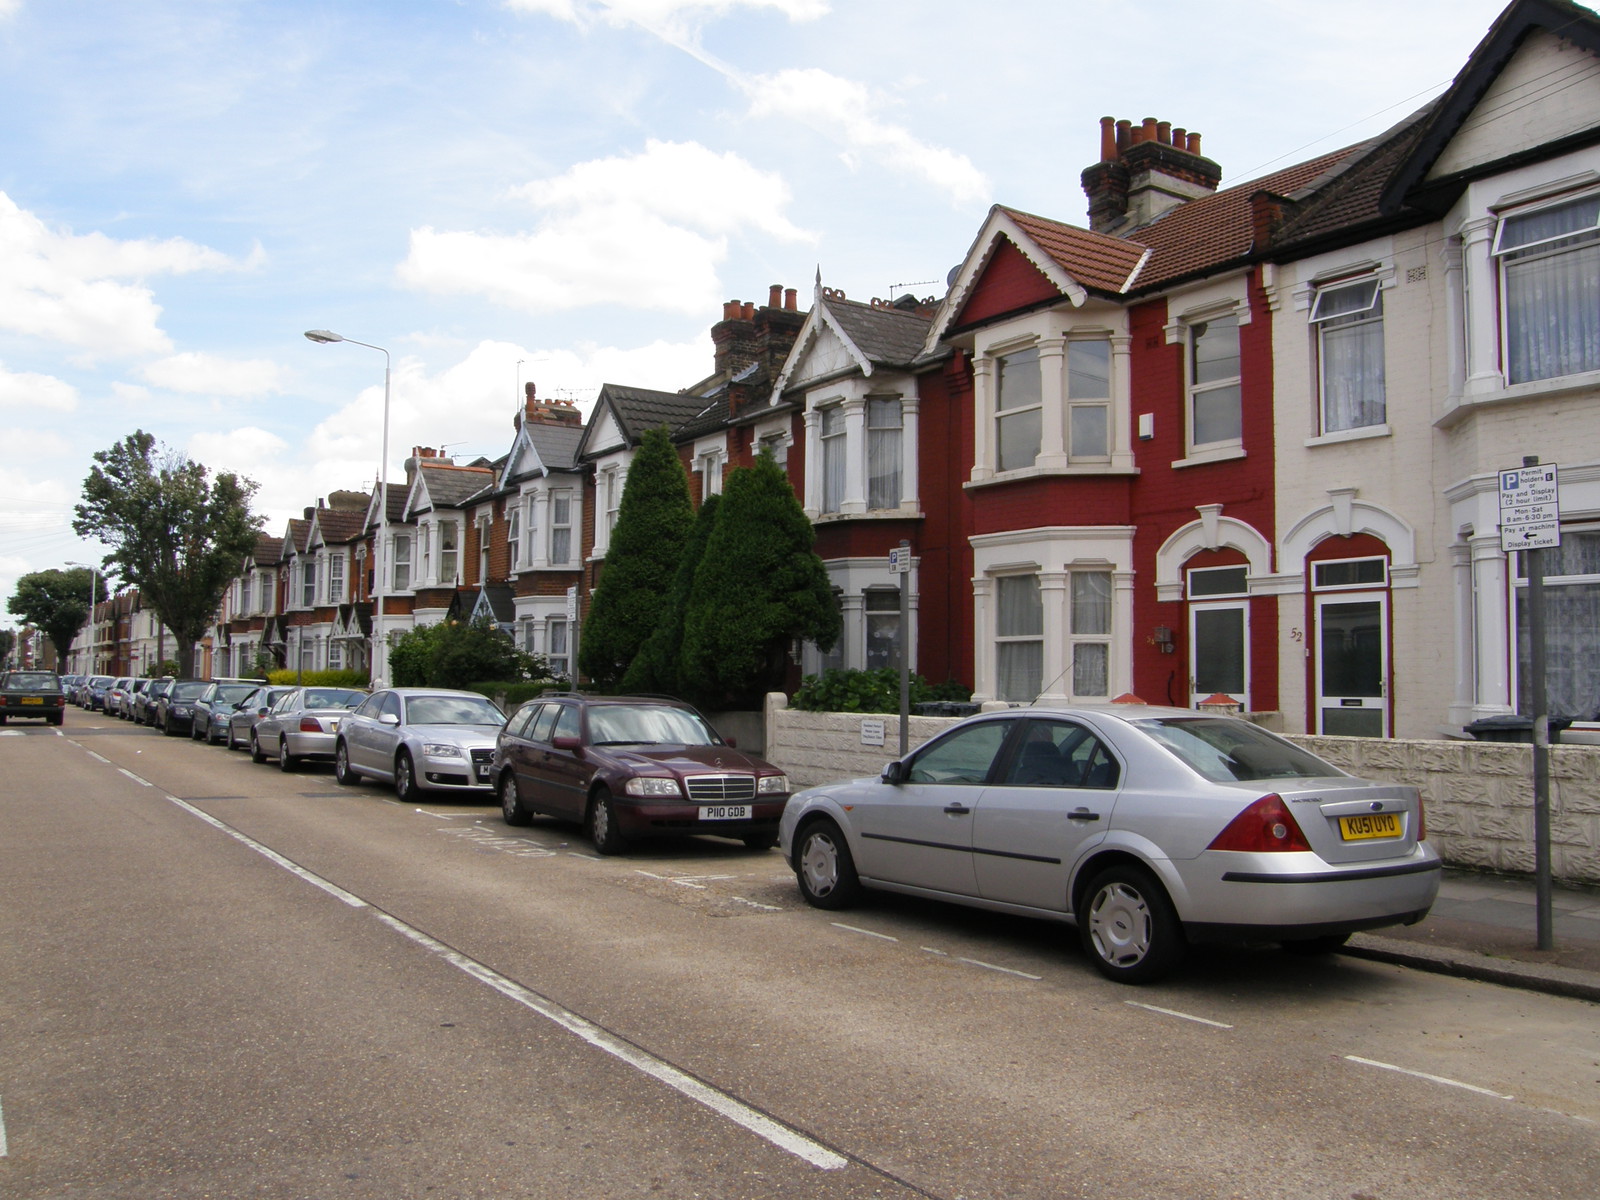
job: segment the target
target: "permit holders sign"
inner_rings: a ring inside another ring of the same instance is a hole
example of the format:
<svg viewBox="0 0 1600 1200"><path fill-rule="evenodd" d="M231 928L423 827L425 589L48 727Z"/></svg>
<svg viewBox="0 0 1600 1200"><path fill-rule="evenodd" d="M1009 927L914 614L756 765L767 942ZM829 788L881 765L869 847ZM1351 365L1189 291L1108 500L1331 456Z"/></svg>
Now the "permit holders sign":
<svg viewBox="0 0 1600 1200"><path fill-rule="evenodd" d="M1506 551L1552 548L1560 546L1560 526L1558 469L1553 463L1501 470L1499 474L1499 514L1502 549Z"/></svg>

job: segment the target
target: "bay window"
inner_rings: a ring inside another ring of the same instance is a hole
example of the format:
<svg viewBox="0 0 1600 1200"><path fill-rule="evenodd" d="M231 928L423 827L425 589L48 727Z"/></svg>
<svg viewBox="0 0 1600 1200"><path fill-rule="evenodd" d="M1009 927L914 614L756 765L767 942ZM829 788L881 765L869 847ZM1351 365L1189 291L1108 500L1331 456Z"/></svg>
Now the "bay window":
<svg viewBox="0 0 1600 1200"><path fill-rule="evenodd" d="M1562 529L1560 546L1543 550L1546 663L1546 687L1550 714L1557 716L1595 717L1600 702L1600 641L1593 635L1600 626L1600 529L1578 530ZM1526 554L1517 554L1516 602L1517 708L1524 716L1532 712L1530 680L1531 646L1528 622Z"/></svg>
<svg viewBox="0 0 1600 1200"><path fill-rule="evenodd" d="M996 698L1010 701L1031 702L1041 693L1043 682L1043 611L1038 575L1001 576L997 579L996 638Z"/></svg>
<svg viewBox="0 0 1600 1200"><path fill-rule="evenodd" d="M1109 339L1069 340L1066 348L1069 456L1072 460L1106 458L1110 456L1111 349Z"/></svg>
<svg viewBox="0 0 1600 1200"><path fill-rule="evenodd" d="M327 561L328 572L327 585L327 602L331 605L337 605L343 602L345 598L344 558L342 554L330 554Z"/></svg>
<svg viewBox="0 0 1600 1200"><path fill-rule="evenodd" d="M1600 193L1503 217L1498 229L1494 249L1501 269L1504 333L1504 362L1507 382L1513 384L1600 370Z"/></svg>
<svg viewBox="0 0 1600 1200"><path fill-rule="evenodd" d="M869 398L867 404L867 464L868 508L872 510L898 509L901 501L903 413L900 398Z"/></svg>
<svg viewBox="0 0 1600 1200"><path fill-rule="evenodd" d="M401 592L409 590L411 586L411 539L409 535L397 534L393 538L392 591Z"/></svg>
<svg viewBox="0 0 1600 1200"><path fill-rule="evenodd" d="M441 521L439 538L440 550L439 583L443 586L453 585L456 581L458 567L459 537L457 521Z"/></svg>
<svg viewBox="0 0 1600 1200"><path fill-rule="evenodd" d="M549 560L552 565L564 565L569 563L572 557L571 490L555 490L550 493L550 527Z"/></svg>
<svg viewBox="0 0 1600 1200"><path fill-rule="evenodd" d="M822 513L836 513L841 512L846 485L847 445L845 413L841 404L822 409L820 415L821 426L820 430L822 457Z"/></svg>
<svg viewBox="0 0 1600 1200"><path fill-rule="evenodd" d="M995 433L997 452L997 470L1003 472L1032 467L1040 452L1042 432L1042 392L1039 353L1036 346L998 357L995 368Z"/></svg>
<svg viewBox="0 0 1600 1200"><path fill-rule="evenodd" d="M1109 695L1109 666L1112 613L1112 574L1108 571L1074 571L1071 576L1070 620L1069 628L1072 693L1075 697L1103 697Z"/></svg>

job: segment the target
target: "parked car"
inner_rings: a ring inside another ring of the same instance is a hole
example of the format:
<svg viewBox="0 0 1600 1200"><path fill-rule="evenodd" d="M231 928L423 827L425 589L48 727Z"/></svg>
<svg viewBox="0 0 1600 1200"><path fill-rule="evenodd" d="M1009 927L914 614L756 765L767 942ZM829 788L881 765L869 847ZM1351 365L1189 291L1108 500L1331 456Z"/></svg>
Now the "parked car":
<svg viewBox="0 0 1600 1200"><path fill-rule="evenodd" d="M148 686L150 680L146 678L133 678L119 699L118 715L124 719L132 721L137 708L138 698Z"/></svg>
<svg viewBox="0 0 1600 1200"><path fill-rule="evenodd" d="M104 711L109 691L115 682L115 678L107 675L93 675L87 679L81 690L83 698L80 702L85 709L91 711Z"/></svg>
<svg viewBox="0 0 1600 1200"><path fill-rule="evenodd" d="M478 693L437 689L399 688L377 691L342 719L335 747L335 777L340 784L353 785L366 775L392 783L402 800L415 800L427 788L469 794L492 791L491 767L496 736L506 720L500 709Z"/></svg>
<svg viewBox="0 0 1600 1200"><path fill-rule="evenodd" d="M158 700L154 724L166 737L190 733L193 725L195 704L211 685L210 681L191 679L174 680L170 687Z"/></svg>
<svg viewBox="0 0 1600 1200"><path fill-rule="evenodd" d="M229 719L236 710L236 706L265 682L260 680L214 680L209 688L196 700L190 733L194 740L203 740L209 745L224 741L227 735Z"/></svg>
<svg viewBox="0 0 1600 1200"><path fill-rule="evenodd" d="M43 719L49 724L59 726L63 724L66 699L59 677L53 671L14 670L0 673L0 725L5 725L9 719Z"/></svg>
<svg viewBox="0 0 1600 1200"><path fill-rule="evenodd" d="M1353 931L1422 921L1439 891L1440 863L1426 838L1418 788L1359 779L1247 721L1178 709L1120 706L1103 708L1022 709L970 718L888 767L880 777L810 789L794 795L782 818L781 843L806 901L824 909L846 908L866 886L1076 924L1086 955L1105 976L1131 984L1154 980L1178 965L1190 941L1272 941L1305 953L1335 950Z"/></svg>
<svg viewBox="0 0 1600 1200"><path fill-rule="evenodd" d="M251 732L256 722L265 717L273 704L282 696L293 689L289 686L266 685L258 687L239 703L229 718L226 745L229 750L251 748Z"/></svg>
<svg viewBox="0 0 1600 1200"><path fill-rule="evenodd" d="M164 676L147 681L143 690L136 692L133 705L132 719L135 724L154 726L157 707L160 699L170 688L174 681L172 676Z"/></svg>
<svg viewBox="0 0 1600 1200"><path fill-rule="evenodd" d="M511 825L526 824L534 811L583 822L596 849L603 854L618 853L633 839L706 832L739 839L755 850L776 845L778 824L791 788L780 769L727 743L692 705L656 697L591 697L563 693L524 704L501 733L495 749L494 777L504 819Z"/></svg>
<svg viewBox="0 0 1600 1200"><path fill-rule="evenodd" d="M116 677L106 691L104 709L108 716L123 718L123 708L126 697L132 686L133 677Z"/></svg>
<svg viewBox="0 0 1600 1200"><path fill-rule="evenodd" d="M363 690L325 687L303 687L289 690L274 703L269 712L253 725L250 737L251 758L258 763L275 757L281 770L291 771L307 760L333 761L340 722L368 697Z"/></svg>

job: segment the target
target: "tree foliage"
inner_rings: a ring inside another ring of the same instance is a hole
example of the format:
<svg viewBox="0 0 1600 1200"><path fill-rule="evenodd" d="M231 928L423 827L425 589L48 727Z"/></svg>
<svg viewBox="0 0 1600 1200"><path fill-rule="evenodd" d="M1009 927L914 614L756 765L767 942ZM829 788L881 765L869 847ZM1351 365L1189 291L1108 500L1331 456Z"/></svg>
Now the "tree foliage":
<svg viewBox="0 0 1600 1200"><path fill-rule="evenodd" d="M473 622L446 621L412 629L399 638L391 648L389 662L395 686L421 686L465 689L469 684L481 681L523 681L549 678L545 659L522 652L485 617Z"/></svg>
<svg viewBox="0 0 1600 1200"><path fill-rule="evenodd" d="M16 646L17 638L16 631L9 629L0 629L0 666L7 665Z"/></svg>
<svg viewBox="0 0 1600 1200"><path fill-rule="evenodd" d="M606 552L605 567L586 619L579 651L579 669L603 687L611 686L624 676L666 611L672 584L694 517L688 477L664 427L647 431L630 466Z"/></svg>
<svg viewBox="0 0 1600 1200"><path fill-rule="evenodd" d="M58 663L65 665L73 641L90 617L90 589L94 587L96 604L106 598L105 580L87 568L47 569L22 576L17 582L15 591L8 601L7 610L41 630L55 647Z"/></svg>
<svg viewBox="0 0 1600 1200"><path fill-rule="evenodd" d="M660 693L688 697L695 690L684 685L681 664L684 630L696 572L714 527L721 500L720 495L712 494L704 499L684 545L661 616L621 681L622 690L630 692Z"/></svg>
<svg viewBox="0 0 1600 1200"><path fill-rule="evenodd" d="M104 561L128 584L138 588L144 602L176 636L180 673L187 675L193 672L193 649L215 617L223 594L239 572L241 560L254 548L261 523L249 506L257 485L230 472L211 473L179 452L158 446L154 437L140 429L93 457L95 463L83 485L83 501L75 507L74 530L81 536L95 538L112 548Z"/></svg>
<svg viewBox="0 0 1600 1200"><path fill-rule="evenodd" d="M812 641L828 650L841 631L841 616L823 564L813 551L814 533L785 474L765 450L752 467L731 471L704 555L697 568L685 625L681 664L684 679L705 703L748 706L784 683L789 648L796 639Z"/></svg>

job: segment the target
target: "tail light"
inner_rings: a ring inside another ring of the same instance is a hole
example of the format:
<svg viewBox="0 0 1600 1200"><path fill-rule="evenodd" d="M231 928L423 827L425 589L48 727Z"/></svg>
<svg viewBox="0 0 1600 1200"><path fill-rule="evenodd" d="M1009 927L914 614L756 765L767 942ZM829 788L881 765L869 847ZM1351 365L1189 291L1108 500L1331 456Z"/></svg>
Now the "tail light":
<svg viewBox="0 0 1600 1200"><path fill-rule="evenodd" d="M1425 841L1427 834L1424 798L1419 790L1417 801L1417 823L1418 827L1417 842Z"/></svg>
<svg viewBox="0 0 1600 1200"><path fill-rule="evenodd" d="M1261 797L1236 816L1207 848L1213 850L1256 852L1297 852L1311 849L1300 827L1280 796L1274 793Z"/></svg>
<svg viewBox="0 0 1600 1200"><path fill-rule="evenodd" d="M305 733L319 733L323 731L320 723L317 719L310 717L302 717L299 724L299 731Z"/></svg>

